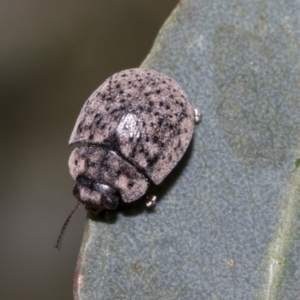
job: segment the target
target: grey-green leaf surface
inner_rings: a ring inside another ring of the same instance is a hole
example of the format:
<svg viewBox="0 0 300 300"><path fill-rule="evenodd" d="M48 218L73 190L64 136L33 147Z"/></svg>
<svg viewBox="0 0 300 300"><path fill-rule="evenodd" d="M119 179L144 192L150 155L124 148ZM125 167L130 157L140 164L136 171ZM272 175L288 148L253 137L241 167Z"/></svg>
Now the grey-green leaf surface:
<svg viewBox="0 0 300 300"><path fill-rule="evenodd" d="M300 170L299 165L300 147L300 2L295 0L186 0L180 2L161 30L149 55L141 66L160 71L175 79L185 90L194 106L203 112L203 122L196 127L193 142L183 160L162 184L158 191L159 201L154 209L146 209L142 203L122 208L111 214L96 218L88 217L74 281L74 294L76 299L167 299L300 299Z"/></svg>

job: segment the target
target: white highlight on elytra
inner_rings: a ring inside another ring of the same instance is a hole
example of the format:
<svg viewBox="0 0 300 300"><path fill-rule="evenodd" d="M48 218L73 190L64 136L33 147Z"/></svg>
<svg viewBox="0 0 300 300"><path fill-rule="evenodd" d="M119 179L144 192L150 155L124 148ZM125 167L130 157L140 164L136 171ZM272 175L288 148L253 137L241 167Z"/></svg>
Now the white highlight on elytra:
<svg viewBox="0 0 300 300"><path fill-rule="evenodd" d="M136 139L139 138L140 134L139 130L138 129L138 120L135 114L129 113L122 117L122 118L117 128L117 132L120 137L124 137L124 138L128 137Z"/></svg>

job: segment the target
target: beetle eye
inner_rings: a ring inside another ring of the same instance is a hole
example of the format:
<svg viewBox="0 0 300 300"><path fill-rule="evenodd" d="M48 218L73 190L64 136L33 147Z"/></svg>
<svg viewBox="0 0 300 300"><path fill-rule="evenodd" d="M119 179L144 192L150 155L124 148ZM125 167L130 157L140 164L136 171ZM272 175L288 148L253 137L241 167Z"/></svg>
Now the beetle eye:
<svg viewBox="0 0 300 300"><path fill-rule="evenodd" d="M93 184L93 180L90 179L90 178L83 176L79 176L76 178L76 182L81 185L88 188L92 189Z"/></svg>
<svg viewBox="0 0 300 300"><path fill-rule="evenodd" d="M116 209L118 205L120 200L120 196L117 190L109 186L95 182L93 185L93 189L96 191L98 191L101 195L103 199L103 206L106 208L104 209L109 209L111 210Z"/></svg>
<svg viewBox="0 0 300 300"><path fill-rule="evenodd" d="M104 209L108 209L112 210L117 208L120 200L120 196L118 191L112 187L98 182L87 177L83 176L78 176L76 180L77 184L75 186L73 190L73 195L81 202L85 205L87 209L93 211L95 214Z"/></svg>

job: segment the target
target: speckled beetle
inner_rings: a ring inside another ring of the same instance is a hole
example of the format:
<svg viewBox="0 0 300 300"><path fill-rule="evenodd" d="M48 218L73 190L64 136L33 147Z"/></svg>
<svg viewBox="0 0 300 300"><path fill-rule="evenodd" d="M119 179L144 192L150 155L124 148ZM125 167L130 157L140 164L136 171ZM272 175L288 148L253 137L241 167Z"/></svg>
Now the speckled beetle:
<svg viewBox="0 0 300 300"><path fill-rule="evenodd" d="M70 138L69 144L80 143L84 145L74 149L69 159L69 168L71 176L76 183L73 193L80 203L83 203L86 209L96 214L105 209L111 210L116 209L120 201L128 203L138 200L145 195L150 183L157 185L161 183L177 164L185 152L192 138L195 122L200 122L200 113L192 107L186 95L179 85L172 79L156 71L141 68L121 71L108 78L89 98L84 105L80 113ZM71 213L64 226L57 242L57 249L64 230L78 204ZM155 204L156 196L147 196L146 206Z"/></svg>

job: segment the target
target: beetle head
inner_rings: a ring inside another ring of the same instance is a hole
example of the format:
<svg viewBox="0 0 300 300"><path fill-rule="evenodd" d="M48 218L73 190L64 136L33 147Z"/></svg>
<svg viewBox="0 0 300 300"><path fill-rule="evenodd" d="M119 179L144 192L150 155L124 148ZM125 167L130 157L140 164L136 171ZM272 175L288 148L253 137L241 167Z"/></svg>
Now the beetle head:
<svg viewBox="0 0 300 300"><path fill-rule="evenodd" d="M116 209L119 203L120 199L119 192L118 194L117 190L107 185L103 184L84 176L78 176L76 180L76 184L73 191L74 196L82 203L84 204L86 209L96 214L105 209L111 210Z"/></svg>

